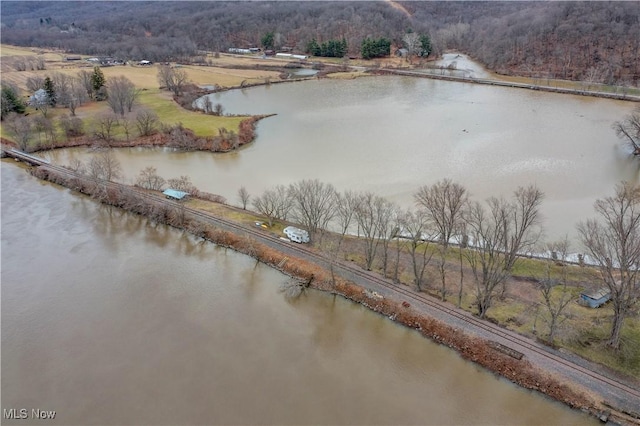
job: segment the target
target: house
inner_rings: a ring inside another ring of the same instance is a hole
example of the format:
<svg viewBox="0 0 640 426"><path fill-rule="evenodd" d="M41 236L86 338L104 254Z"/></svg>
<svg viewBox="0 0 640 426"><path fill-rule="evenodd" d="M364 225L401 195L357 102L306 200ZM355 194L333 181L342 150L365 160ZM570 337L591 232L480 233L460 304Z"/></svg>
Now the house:
<svg viewBox="0 0 640 426"><path fill-rule="evenodd" d="M597 308L607 302L611 297L611 291L605 288L601 288L594 292L585 292L581 293L578 302L580 305L587 306L593 308Z"/></svg>
<svg viewBox="0 0 640 426"><path fill-rule="evenodd" d="M401 57L407 57L409 53L408 49L404 48L400 48L395 51L395 55Z"/></svg>
<svg viewBox="0 0 640 426"><path fill-rule="evenodd" d="M172 189L167 189L162 193L167 197L165 198L175 200L179 201L182 200L189 195L187 192L180 191Z"/></svg>
<svg viewBox="0 0 640 426"><path fill-rule="evenodd" d="M309 243L309 235L307 231L291 226L287 226L283 231L291 241L299 243Z"/></svg>
<svg viewBox="0 0 640 426"><path fill-rule="evenodd" d="M48 104L49 102L49 98L47 92L43 89L39 89L30 97L29 102L30 105L36 107L36 108L41 105Z"/></svg>

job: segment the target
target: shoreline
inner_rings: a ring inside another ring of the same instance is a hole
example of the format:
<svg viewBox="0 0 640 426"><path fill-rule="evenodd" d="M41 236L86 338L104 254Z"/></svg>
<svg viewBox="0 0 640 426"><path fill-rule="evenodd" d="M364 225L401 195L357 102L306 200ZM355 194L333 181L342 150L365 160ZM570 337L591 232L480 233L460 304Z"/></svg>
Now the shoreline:
<svg viewBox="0 0 640 426"><path fill-rule="evenodd" d="M68 148L87 147L108 148L161 147L174 148L185 152L194 151L217 153L225 153L234 151L255 141L257 123L261 120L277 114L263 114L248 117L240 122L236 145L224 138L216 147L215 141L216 137L197 138L190 129L182 129L188 139L198 146L184 146L172 143L171 136L160 131L148 136L141 136L127 140L116 140L106 141L93 139L86 135L73 138L53 145L39 144L24 152L31 153ZM2 138L0 142L2 146L9 146L13 148L20 149L15 142Z"/></svg>
<svg viewBox="0 0 640 426"><path fill-rule="evenodd" d="M197 218L187 218L170 205L158 206L146 201L146 205L140 203L140 199L135 197L136 190L126 185L116 185L120 190L112 190L87 178L71 178L46 167L38 167L31 170L33 176L58 184L87 195L105 204L112 205L188 232L216 244L248 255L269 266L306 283L304 286L337 295L361 304L393 321L418 331L435 342L451 347L466 360L472 361L526 389L538 391L573 408L588 412L598 418L611 418L624 424L639 424L638 419L633 418L636 413L626 413L607 405L605 401L598 402L586 389L577 389L558 380L543 369L532 364L526 359L519 359L504 351L488 340L474 336L463 330L447 324L412 307L406 302L389 297L382 297L375 292L342 277L334 279L328 269L316 263L301 259L268 246L248 236L244 236L217 227Z"/></svg>

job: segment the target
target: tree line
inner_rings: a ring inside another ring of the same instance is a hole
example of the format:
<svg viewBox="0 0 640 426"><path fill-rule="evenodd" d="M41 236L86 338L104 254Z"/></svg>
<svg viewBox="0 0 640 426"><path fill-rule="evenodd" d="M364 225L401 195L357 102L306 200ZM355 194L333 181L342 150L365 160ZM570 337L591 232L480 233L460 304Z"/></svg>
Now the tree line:
<svg viewBox="0 0 640 426"><path fill-rule="evenodd" d="M458 305L460 307L465 266L471 271L474 304L480 317L485 317L497 298L504 294L515 266L524 255L539 247L542 231L540 208L544 195L536 186L518 187L510 197L491 197L483 202L471 199L465 187L446 179L420 188L414 193L415 207L405 209L371 192L338 191L331 185L315 180L302 180L286 186L279 185L252 198L243 186L237 193L244 209L250 202L255 210L265 216L272 227L275 220L296 222L309 231L318 247L330 255L331 274L343 243L352 233L359 237L363 268L371 270L376 262L382 273L398 282L400 251L409 254L414 285L419 291L434 287L439 279L442 299L446 296L445 282L451 271L446 265L454 251L459 259L459 286ZM620 347L622 326L626 318L634 314L640 294L640 185L623 182L616 186L614 195L597 200L595 204L596 217L580 222L577 226L580 241L593 265L599 270L601 282L610 291L613 310L612 326L607 344L616 350ZM549 325L548 337L551 343L556 329L567 317L565 310L573 295L567 287L566 257L569 250L569 241L565 239L544 246L552 251L544 275L537 278L545 314L543 318ZM68 168L91 179L107 197L108 187L103 183L121 178L121 167L110 150L103 150L85 163L75 160ZM153 167L147 167L140 172L135 185L146 189L160 191L166 186L187 192L194 196L220 203L227 203L224 198L196 190L187 175L165 181ZM435 269L437 278L424 278L427 268ZM560 273L552 272L551 264L561 262ZM79 181L74 185L85 185Z"/></svg>
<svg viewBox="0 0 640 426"><path fill-rule="evenodd" d="M287 46L303 52L311 40L346 40L349 55L359 55L364 38L384 38L401 47L407 27L430 37L433 51L437 55L447 49L462 50L497 71L532 76L636 84L640 75L640 6L634 2L408 2L403 5L409 15L382 2L342 2L338 8L332 2L214 2L204 5L198 2L181 2L180 7L164 2L126 4L127 8L111 3L86 3L67 2L54 4L2 1L3 42L17 45L57 47L71 52L118 57L122 59L147 59L157 61L179 60L196 54L198 50L221 51L231 47L267 46L277 49Z"/></svg>
<svg viewBox="0 0 640 426"><path fill-rule="evenodd" d="M524 255L541 247L542 224L540 208L544 195L536 186L520 187L509 198L492 197L484 202L471 200L467 190L461 185L446 179L433 184L420 187L414 195L415 208L403 209L382 197L370 192L337 191L332 185L315 180L303 180L287 186L279 185L251 198L243 186L237 193L244 209L250 203L255 211L263 215L271 227L276 220L296 222L308 231L317 245L328 250L332 259L336 260L344 240L350 233L359 236L362 264L365 269L371 270L376 262L384 275L397 281L400 250L409 254L414 285L420 292L427 287L437 288L443 300L447 294L446 283L451 273L447 264L455 252L459 258L459 285L458 306L461 302L464 264L471 270L474 304L480 317L485 317L497 298L504 294L514 268ZM580 241L594 266L600 270L603 285L610 290L614 314L608 345L617 349L620 345L620 330L625 318L633 314L640 292L640 186L622 182L615 190L615 195L598 200L595 206L597 217L577 225ZM558 325L566 318L565 309L572 297L567 285L566 265L569 243L566 239L543 245L551 253L550 263L561 262L561 274L552 274L550 265L538 280L551 342ZM428 267L434 269L436 278L425 279ZM322 244L329 234L334 236L329 244Z"/></svg>

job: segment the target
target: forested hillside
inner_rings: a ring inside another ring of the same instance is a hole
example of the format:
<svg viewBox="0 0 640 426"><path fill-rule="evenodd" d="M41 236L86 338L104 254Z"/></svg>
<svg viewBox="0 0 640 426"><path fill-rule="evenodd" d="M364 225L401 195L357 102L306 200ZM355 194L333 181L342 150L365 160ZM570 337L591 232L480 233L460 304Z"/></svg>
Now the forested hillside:
<svg viewBox="0 0 640 426"><path fill-rule="evenodd" d="M498 72L514 74L616 83L637 84L640 77L640 2L315 2L43 2L1 1L2 43L26 46L53 47L84 54L113 56L124 59L176 60L196 54L198 50L223 51L231 47L259 47L265 34L272 32L275 49L287 46L303 52L310 41L346 40L348 56L359 56L362 41L366 38L386 37L399 47L407 30L430 35L435 56L448 48L464 51Z"/></svg>

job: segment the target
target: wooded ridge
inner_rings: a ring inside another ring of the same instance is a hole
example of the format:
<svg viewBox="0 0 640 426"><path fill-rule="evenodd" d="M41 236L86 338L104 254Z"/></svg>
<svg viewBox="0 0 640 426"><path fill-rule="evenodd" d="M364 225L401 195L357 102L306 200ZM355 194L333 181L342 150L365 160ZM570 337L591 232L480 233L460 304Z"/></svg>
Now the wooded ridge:
<svg viewBox="0 0 640 426"><path fill-rule="evenodd" d="M275 49L288 47L303 53L312 39L320 43L332 40L346 40L348 56L360 56L362 40L383 37L398 47L403 46L403 37L408 30L430 35L433 48L432 55L438 55L449 48L464 51L496 72L534 77L558 78L617 84L637 84L640 77L640 2L634 2L348 2L37 2L3 1L0 5L3 43L36 47L53 47L76 53L111 56L127 60L173 61L197 55L200 50L225 51L229 48L261 47L265 34L274 33L269 39Z"/></svg>

